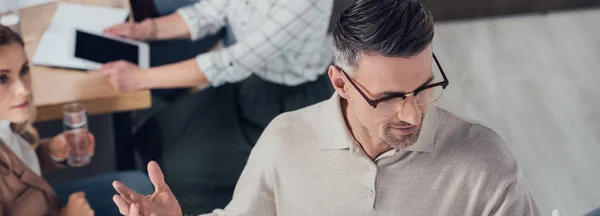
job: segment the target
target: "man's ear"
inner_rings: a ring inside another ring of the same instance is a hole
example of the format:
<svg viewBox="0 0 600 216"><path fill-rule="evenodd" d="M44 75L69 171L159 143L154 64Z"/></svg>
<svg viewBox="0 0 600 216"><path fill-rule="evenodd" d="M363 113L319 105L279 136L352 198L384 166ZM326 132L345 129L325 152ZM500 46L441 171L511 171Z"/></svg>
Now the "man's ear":
<svg viewBox="0 0 600 216"><path fill-rule="evenodd" d="M348 93L346 89L346 77L342 74L343 72L338 68L333 65L329 67L328 74L333 87L343 99L348 99Z"/></svg>

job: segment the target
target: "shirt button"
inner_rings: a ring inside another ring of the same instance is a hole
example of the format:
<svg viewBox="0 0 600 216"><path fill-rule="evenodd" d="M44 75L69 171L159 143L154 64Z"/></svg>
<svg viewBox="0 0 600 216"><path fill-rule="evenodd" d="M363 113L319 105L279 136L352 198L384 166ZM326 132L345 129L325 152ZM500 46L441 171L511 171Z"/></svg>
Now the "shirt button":
<svg viewBox="0 0 600 216"><path fill-rule="evenodd" d="M365 197L371 199L369 198L373 198L374 194L373 190L367 189L365 191Z"/></svg>

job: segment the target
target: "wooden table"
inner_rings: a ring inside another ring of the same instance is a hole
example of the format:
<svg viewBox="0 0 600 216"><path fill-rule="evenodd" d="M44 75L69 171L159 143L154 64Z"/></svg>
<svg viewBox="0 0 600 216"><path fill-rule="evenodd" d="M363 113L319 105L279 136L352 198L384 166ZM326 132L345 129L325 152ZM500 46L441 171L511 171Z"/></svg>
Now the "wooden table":
<svg viewBox="0 0 600 216"><path fill-rule="evenodd" d="M46 67L32 65L33 88L36 106L38 111L37 121L59 120L62 116L62 105L74 102L80 102L85 104L89 114L113 113L113 127L117 170L123 170L134 169L134 148L131 127L130 113L123 112L151 107L151 95L149 90L130 93L118 93L101 74L96 73ZM59 0L58 3L53 3L27 8L21 10L21 32L25 41L27 57L31 60L36 50L40 40L51 20L57 7L60 2L76 3L121 8L129 8L129 0Z"/></svg>
<svg viewBox="0 0 600 216"><path fill-rule="evenodd" d="M61 108L63 104L74 102L81 102L85 104L88 109L88 114L98 114L119 112L147 108L151 106L151 102L150 91L146 90L132 93L122 93L116 92L106 79L97 73L54 68L32 65L34 102L38 109L37 121L43 121L60 119L62 117ZM21 17L21 29L26 45L26 51L29 59L31 60L37 48L40 39L47 27L57 7L58 3L52 3L23 9L20 11ZM123 8L128 7L129 3L127 0L61 0L60 2L79 3L103 6Z"/></svg>

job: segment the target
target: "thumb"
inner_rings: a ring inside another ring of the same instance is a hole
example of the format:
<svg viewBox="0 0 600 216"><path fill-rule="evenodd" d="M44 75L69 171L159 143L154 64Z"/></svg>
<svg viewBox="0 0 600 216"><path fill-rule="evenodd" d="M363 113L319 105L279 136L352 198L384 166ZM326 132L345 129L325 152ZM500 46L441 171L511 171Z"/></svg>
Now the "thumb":
<svg viewBox="0 0 600 216"><path fill-rule="evenodd" d="M113 62L109 62L102 65L100 69L103 70L107 69L112 68L117 65L118 65L119 61L111 61Z"/></svg>
<svg viewBox="0 0 600 216"><path fill-rule="evenodd" d="M111 76L112 70L110 69L102 68L97 72L100 73L103 77L107 78Z"/></svg>
<svg viewBox="0 0 600 216"><path fill-rule="evenodd" d="M138 216L140 215L140 211L139 206L138 204L132 204L130 209L129 216Z"/></svg>
<svg viewBox="0 0 600 216"><path fill-rule="evenodd" d="M104 29L104 32L109 34L110 35L114 35L119 33L123 31L123 29L128 25L125 23L121 23L114 25Z"/></svg>
<svg viewBox="0 0 600 216"><path fill-rule="evenodd" d="M120 24L113 25L108 27L104 29L103 30L104 33L109 34L114 34L114 31L118 29L122 24L123 23L118 23Z"/></svg>
<svg viewBox="0 0 600 216"><path fill-rule="evenodd" d="M161 191L170 190L164 179L164 175L159 166L155 161L150 161L147 168L148 170L150 180L154 186L155 188L155 193Z"/></svg>
<svg viewBox="0 0 600 216"><path fill-rule="evenodd" d="M113 26L112 28L112 26L104 29L103 28L103 33L109 35L113 34L112 33Z"/></svg>
<svg viewBox="0 0 600 216"><path fill-rule="evenodd" d="M67 151L67 148L70 147L69 144L66 139L66 135L65 133L61 133L50 140L49 146L51 152L60 152Z"/></svg>

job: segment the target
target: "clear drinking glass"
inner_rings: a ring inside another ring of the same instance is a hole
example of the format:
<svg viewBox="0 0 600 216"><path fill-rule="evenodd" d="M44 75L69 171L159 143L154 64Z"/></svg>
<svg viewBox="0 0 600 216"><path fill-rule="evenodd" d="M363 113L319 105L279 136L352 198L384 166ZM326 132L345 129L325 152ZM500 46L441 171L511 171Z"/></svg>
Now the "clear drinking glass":
<svg viewBox="0 0 600 216"><path fill-rule="evenodd" d="M65 136L67 141L71 147L71 149L67 157L67 165L74 167L79 167L87 165L91 161L90 148L90 142L88 129L87 110L81 103L72 103L63 106L63 127Z"/></svg>
<svg viewBox="0 0 600 216"><path fill-rule="evenodd" d="M0 25L2 25L6 26L10 28L17 33L20 34L20 25L19 4L20 0L0 0Z"/></svg>

